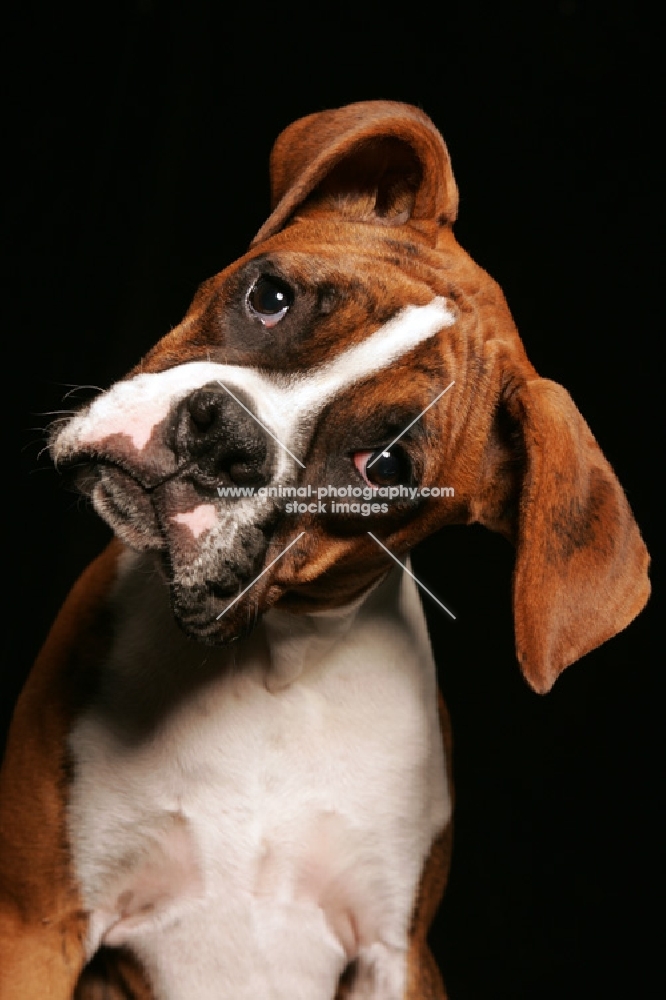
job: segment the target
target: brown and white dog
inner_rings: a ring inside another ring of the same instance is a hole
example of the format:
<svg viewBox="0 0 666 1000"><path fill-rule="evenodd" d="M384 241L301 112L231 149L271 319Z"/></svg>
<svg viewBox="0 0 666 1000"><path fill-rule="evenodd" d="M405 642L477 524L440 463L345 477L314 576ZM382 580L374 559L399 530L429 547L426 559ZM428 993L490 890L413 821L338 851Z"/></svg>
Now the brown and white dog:
<svg viewBox="0 0 666 1000"><path fill-rule="evenodd" d="M446 147L430 120L416 107L372 101L308 116L281 133L271 157L273 211L246 255L201 287L187 315L128 376L54 431L50 449L57 466L70 469L118 538L78 581L54 626L16 709L2 776L0 816L0 999L131 997L165 1000L334 1000L433 1000L446 996L425 937L445 884L452 830L448 731L416 584L394 561L445 524L481 522L515 543L514 611L517 659L529 685L546 693L562 669L627 626L648 599L647 553L621 488L566 390L538 376L527 358L499 287L458 247L452 232L458 197ZM376 501L333 508L330 492L287 510L285 493L347 487ZM426 495L445 483L455 495Z"/></svg>

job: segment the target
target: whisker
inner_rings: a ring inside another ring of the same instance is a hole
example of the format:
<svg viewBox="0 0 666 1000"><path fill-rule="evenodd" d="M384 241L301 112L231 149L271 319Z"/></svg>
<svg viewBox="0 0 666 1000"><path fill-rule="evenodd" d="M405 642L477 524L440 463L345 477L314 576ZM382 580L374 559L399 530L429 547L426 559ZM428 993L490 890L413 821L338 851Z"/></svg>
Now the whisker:
<svg viewBox="0 0 666 1000"><path fill-rule="evenodd" d="M67 393L66 392L62 399L67 399L69 396L78 391L86 389L93 389L101 393L104 391L102 388L95 385L82 385L70 384L72 386ZM68 385L65 382L64 385Z"/></svg>
<svg viewBox="0 0 666 1000"><path fill-rule="evenodd" d="M55 415L70 416L76 414L78 411L75 409L66 410L68 409L57 409L59 410L45 411L38 411L33 414L35 416L50 416Z"/></svg>

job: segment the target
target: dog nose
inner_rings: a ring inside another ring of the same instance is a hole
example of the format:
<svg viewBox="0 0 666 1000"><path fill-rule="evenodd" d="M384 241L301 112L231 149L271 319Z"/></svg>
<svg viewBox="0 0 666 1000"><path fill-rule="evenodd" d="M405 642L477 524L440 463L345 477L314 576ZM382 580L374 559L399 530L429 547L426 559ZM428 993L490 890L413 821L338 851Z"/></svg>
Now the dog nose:
<svg viewBox="0 0 666 1000"><path fill-rule="evenodd" d="M210 487L229 481L238 486L261 486L269 482L272 453L269 436L251 415L252 403L241 390L235 388L233 397L218 386L205 386L195 391L180 403L177 414L174 447L179 466L188 465L188 472L203 485Z"/></svg>

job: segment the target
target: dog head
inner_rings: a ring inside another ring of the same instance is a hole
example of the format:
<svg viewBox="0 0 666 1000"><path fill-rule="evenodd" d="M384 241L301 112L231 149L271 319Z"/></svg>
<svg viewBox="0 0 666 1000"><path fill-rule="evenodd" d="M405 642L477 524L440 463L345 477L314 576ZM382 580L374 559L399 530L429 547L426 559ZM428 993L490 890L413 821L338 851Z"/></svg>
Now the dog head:
<svg viewBox="0 0 666 1000"><path fill-rule="evenodd" d="M398 557L445 524L480 522L508 537L516 546L514 601L517 658L530 685L546 692L562 669L627 625L648 599L647 554L621 488L567 391L537 375L526 356L500 289L461 249L452 234L458 196L446 147L430 120L416 108L389 102L367 102L309 116L293 124L280 135L271 155L272 213L244 256L201 286L183 322L160 341L131 373L53 433L50 449L58 466L69 466L101 515L130 547L161 553L178 622L195 638L216 643L238 638L272 605L299 611L343 605L364 593L387 571L391 561L369 532ZM336 504L348 487L362 496Z"/></svg>

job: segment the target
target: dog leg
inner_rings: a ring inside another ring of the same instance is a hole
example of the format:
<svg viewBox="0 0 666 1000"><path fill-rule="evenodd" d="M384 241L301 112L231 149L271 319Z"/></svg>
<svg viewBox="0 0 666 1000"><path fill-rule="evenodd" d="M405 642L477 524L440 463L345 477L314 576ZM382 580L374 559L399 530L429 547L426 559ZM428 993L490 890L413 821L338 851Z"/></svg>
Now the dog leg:
<svg viewBox="0 0 666 1000"><path fill-rule="evenodd" d="M439 970L429 949L426 938L428 929L444 888L450 865L452 841L452 827L451 822L434 843L426 864L420 895L417 903L406 961L406 986L404 973L405 956L382 945L374 945L349 966L341 978L335 1000L395 1000L436 1000L448 1000Z"/></svg>
<svg viewBox="0 0 666 1000"><path fill-rule="evenodd" d="M451 821L434 842L426 863L414 914L408 959L406 1000L447 1000L447 995L440 972L428 947L427 935L445 890L451 864L453 841L453 828ZM440 723L445 753L449 791L454 805L454 788L452 765L452 734L448 711L440 691L438 699Z"/></svg>
<svg viewBox="0 0 666 1000"><path fill-rule="evenodd" d="M453 833L451 821L433 844L426 862L414 913L406 962L407 968L405 993L400 996L400 1000L447 1000L447 994L438 967L427 944L427 934L444 892L451 864ZM373 962L364 963L362 958L350 964L341 978L335 1000L382 1000L393 996L386 981L386 963L391 961L388 954L374 954ZM438 699L440 722L445 753L450 794L453 795L452 752L451 726L447 708L440 692ZM404 956L400 955L400 963L404 965Z"/></svg>
<svg viewBox="0 0 666 1000"><path fill-rule="evenodd" d="M446 828L434 843L427 861L422 882L422 892L417 904L407 963L407 986L404 1000L446 1000L447 995L439 970L429 949L427 941L427 933L444 890L450 866L452 847L452 826L450 822Z"/></svg>
<svg viewBox="0 0 666 1000"><path fill-rule="evenodd" d="M18 702L9 733L0 780L0 1000L71 1000L84 963L87 922L71 867L66 820L66 792L68 785L67 737L88 671L88 662L81 654L84 633L94 622L115 575L117 546L113 545L88 568L74 588L57 619Z"/></svg>

